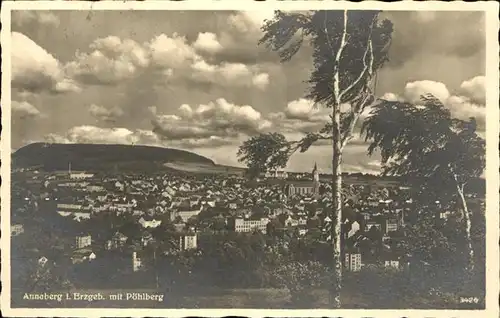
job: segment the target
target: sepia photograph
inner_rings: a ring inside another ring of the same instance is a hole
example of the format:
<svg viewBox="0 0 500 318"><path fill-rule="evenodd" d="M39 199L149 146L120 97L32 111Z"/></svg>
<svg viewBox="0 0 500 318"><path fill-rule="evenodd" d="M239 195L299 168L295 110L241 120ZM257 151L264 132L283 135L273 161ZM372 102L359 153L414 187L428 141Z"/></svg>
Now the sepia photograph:
<svg viewBox="0 0 500 318"><path fill-rule="evenodd" d="M2 306L10 316L77 315L84 309L91 315L127 316L142 310L142 316L157 312L170 316L243 314L249 312L278 316L331 316L341 311L347 316L382 315L375 310L407 311L410 317L425 309L446 317L498 315L499 98L498 93L498 4L484 3L358 3L310 1L242 3L187 1L173 4L54 2L2 3L2 222Z"/></svg>

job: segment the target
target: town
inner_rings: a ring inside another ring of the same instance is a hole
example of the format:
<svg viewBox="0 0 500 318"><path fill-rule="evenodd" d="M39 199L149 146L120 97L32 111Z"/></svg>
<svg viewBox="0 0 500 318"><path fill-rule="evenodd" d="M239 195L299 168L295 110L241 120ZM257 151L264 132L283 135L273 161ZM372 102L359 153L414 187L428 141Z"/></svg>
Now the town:
<svg viewBox="0 0 500 318"><path fill-rule="evenodd" d="M281 237L291 234L300 239L314 238L318 241L325 241L328 234L323 231L331 221L331 191L329 183L320 179L317 165L308 173L289 175L282 172L267 173L251 184L243 176L227 175L198 176L181 173L159 173L155 175L132 173L115 174L96 172L71 171L70 165L68 171L48 173L32 170L14 171L12 181L12 230L13 252L31 254L25 256L40 264L48 262L67 262L73 266L89 264L102 258L120 259L129 272L139 272L146 269L154 257L176 255L184 251L202 249L206 238L214 234L232 232L248 235L258 232L267 236ZM360 184L346 185L343 238L345 271L359 271L365 264L376 264L399 270L408 264L399 242L405 237L404 224L412 221L412 202L408 187L396 184ZM48 245L42 237L32 234L38 231L53 234L57 239ZM445 219L450 211L441 211L435 218ZM155 253L148 253L152 246ZM54 254L59 247L60 253Z"/></svg>

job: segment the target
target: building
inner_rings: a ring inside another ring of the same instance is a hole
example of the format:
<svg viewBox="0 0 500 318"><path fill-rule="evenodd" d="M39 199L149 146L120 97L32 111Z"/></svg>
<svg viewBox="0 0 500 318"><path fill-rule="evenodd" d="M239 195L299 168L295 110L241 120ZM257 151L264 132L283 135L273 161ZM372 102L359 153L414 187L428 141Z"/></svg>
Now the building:
<svg viewBox="0 0 500 318"><path fill-rule="evenodd" d="M270 178L283 179L287 179L288 177L288 173L284 171L276 170L272 171L269 171L264 174L265 178Z"/></svg>
<svg viewBox="0 0 500 318"><path fill-rule="evenodd" d="M70 171L69 177L73 180L83 180L91 178L95 175L94 174L82 172L78 173L71 173Z"/></svg>
<svg viewBox="0 0 500 318"><path fill-rule="evenodd" d="M96 259L96 254L90 250L79 250L74 252L72 258L71 256L71 260L73 264L77 264L82 263L86 261L90 262Z"/></svg>
<svg viewBox="0 0 500 318"><path fill-rule="evenodd" d="M191 217L196 216L202 211L203 207L203 206L200 205L198 208L191 210L182 210L176 211L171 213L170 217L171 221L176 221L174 220L178 217L180 217L184 223L186 223Z"/></svg>
<svg viewBox="0 0 500 318"><path fill-rule="evenodd" d="M38 259L38 264L41 266L43 266L47 264L48 260L45 256L43 256Z"/></svg>
<svg viewBox="0 0 500 318"><path fill-rule="evenodd" d="M290 182L285 185L284 191L289 197L294 195L311 196L318 198L319 196L320 187L319 172L317 168L317 164L315 164L312 173L312 181L302 181L304 182L298 181Z"/></svg>
<svg viewBox="0 0 500 318"><path fill-rule="evenodd" d="M395 218L389 218L387 219L386 220L386 233L398 231L399 227L399 221Z"/></svg>
<svg viewBox="0 0 500 318"><path fill-rule="evenodd" d="M267 230L267 224L271 221L267 218L255 219L235 218L231 220L230 221L228 226L236 232L251 232L257 229L258 230L265 234Z"/></svg>
<svg viewBox="0 0 500 318"><path fill-rule="evenodd" d="M105 188L103 186L99 185L87 185L87 191L92 192L101 192L105 191Z"/></svg>
<svg viewBox="0 0 500 318"><path fill-rule="evenodd" d="M15 224L11 226L11 236L16 236L21 234L24 233L24 228L22 224Z"/></svg>
<svg viewBox="0 0 500 318"><path fill-rule="evenodd" d="M345 253L345 261L344 266L346 270L356 272L356 271L360 271L362 267L361 255L362 254L356 251L351 251L353 252L349 252Z"/></svg>
<svg viewBox="0 0 500 318"><path fill-rule="evenodd" d="M128 237L123 234L119 232L116 232L111 239L106 242L105 248L108 250L110 250L120 248L125 246L128 239Z"/></svg>
<svg viewBox="0 0 500 318"><path fill-rule="evenodd" d="M355 222L352 222L350 228L347 233L347 237L349 238L356 234L360 229L360 225L357 221L353 221Z"/></svg>
<svg viewBox="0 0 500 318"><path fill-rule="evenodd" d="M84 235L82 236L76 236L75 241L76 244L75 245L77 249L83 248L91 245L92 243L91 236L89 235Z"/></svg>
<svg viewBox="0 0 500 318"><path fill-rule="evenodd" d="M155 228L161 225L162 221L160 220L152 219L141 217L138 222L140 223L143 228Z"/></svg>
<svg viewBox="0 0 500 318"><path fill-rule="evenodd" d="M84 206L83 204L73 203L58 203L56 207L57 213L62 216L66 216L75 215L77 212L79 215L84 214L88 214L90 217L91 211L91 207L89 206Z"/></svg>
<svg viewBox="0 0 500 318"><path fill-rule="evenodd" d="M382 229L382 228L381 224L373 221L368 221L370 222L366 222L364 230L365 232L369 232L373 226L375 228L379 231L381 231Z"/></svg>
<svg viewBox="0 0 500 318"><path fill-rule="evenodd" d="M143 267L142 259L139 255L138 257L138 253L134 251L132 254L132 269L135 273L136 272L142 269Z"/></svg>
<svg viewBox="0 0 500 318"><path fill-rule="evenodd" d="M181 235L179 238L179 244L180 250L184 250L195 249L197 248L197 235L195 234L184 234L186 235Z"/></svg>

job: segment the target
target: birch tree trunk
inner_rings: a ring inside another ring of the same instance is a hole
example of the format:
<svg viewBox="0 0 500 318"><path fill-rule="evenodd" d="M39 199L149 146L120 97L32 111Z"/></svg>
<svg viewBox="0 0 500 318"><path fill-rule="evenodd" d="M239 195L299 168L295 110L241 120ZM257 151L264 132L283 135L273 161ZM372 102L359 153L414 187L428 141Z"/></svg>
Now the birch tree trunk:
<svg viewBox="0 0 500 318"><path fill-rule="evenodd" d="M356 123L360 115L369 103L371 94L366 94L369 91L363 90L360 94L365 93L364 97L352 102L357 105L351 105L350 115L348 118L348 126L346 131L342 131L341 112L341 104L345 95L352 89L361 82L365 80L370 81L373 74L373 50L371 34L377 16L373 17L370 27L370 33L368 36L363 59L364 68L357 78L352 83L342 90L340 88L340 67L342 55L347 43L347 33L348 11L344 10L343 28L339 46L336 52L333 70L333 78L332 85L333 91L332 98L332 142L333 146L332 161L332 216L333 224L332 228L334 269L334 279L331 294L331 302L335 308L341 308L341 303L340 294L342 287L343 254L342 247L342 171L341 167L342 159L342 151L352 135ZM325 31L328 40L328 31L325 17ZM329 43L330 48L335 51L330 42Z"/></svg>
<svg viewBox="0 0 500 318"><path fill-rule="evenodd" d="M341 304L340 296L340 292L342 288L342 246L341 242L342 234L342 202L341 191L342 187L341 152L341 144L339 131L335 129L336 124L334 124L333 145L333 149L332 168L333 172L332 197L333 235L333 254L335 270L334 271L335 278L334 279L333 286L332 303L335 308L340 308ZM338 114L334 117L336 122L339 118Z"/></svg>
<svg viewBox="0 0 500 318"><path fill-rule="evenodd" d="M333 78L333 83L332 124L332 141L333 145L332 162L332 217L333 221L332 232L333 243L334 279L332 289L330 294L331 302L335 308L341 308L341 303L340 294L342 287L342 260L341 251L342 207L341 189L342 185L341 162L341 156L342 144L340 106L341 102L340 81L340 71L339 66L343 51L346 45L347 31L347 10L344 10L344 22L342 35L339 47L336 54Z"/></svg>
<svg viewBox="0 0 500 318"><path fill-rule="evenodd" d="M463 185L461 187L457 182L457 192L460 198L460 202L462 207L463 215L465 222L466 239L467 243L468 255L468 260L467 269L471 274L474 270L474 252L472 244L471 231L471 218L467 203L464 196Z"/></svg>

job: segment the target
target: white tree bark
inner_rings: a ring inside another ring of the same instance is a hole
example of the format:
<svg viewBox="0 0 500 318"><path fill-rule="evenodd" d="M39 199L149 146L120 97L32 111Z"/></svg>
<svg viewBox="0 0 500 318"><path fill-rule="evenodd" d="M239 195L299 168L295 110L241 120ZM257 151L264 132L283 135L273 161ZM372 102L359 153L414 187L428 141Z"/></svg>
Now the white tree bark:
<svg viewBox="0 0 500 318"><path fill-rule="evenodd" d="M347 129L343 133L341 119L341 104L345 95L364 80L370 81L373 73L373 50L371 34L376 19L376 15L372 21L363 58L364 68L356 79L342 91L340 88L340 65L343 52L347 44L347 35L348 11L344 10L343 28L339 46L336 50L332 86L333 90L332 115L332 142L333 146L332 167L332 216L333 222L332 231L334 256L335 278L331 302L335 308L340 308L341 305L340 292L342 288L342 266L343 262L342 239L342 171L341 167L342 161L342 152L352 135L356 123L359 117L366 107L368 98L372 94L368 89L363 89L361 93L365 95L356 101L356 105L351 105ZM325 15L325 32L330 48L335 51L329 39Z"/></svg>
<svg viewBox="0 0 500 318"><path fill-rule="evenodd" d="M469 272L473 272L475 267L474 256L474 250L472 245L471 230L471 217L466 200L464 194L464 185L459 185L457 182L457 192L459 196L461 205L462 207L463 217L465 221L465 227L467 247L468 259L467 269ZM455 179L456 181L456 176Z"/></svg>
<svg viewBox="0 0 500 318"><path fill-rule="evenodd" d="M341 246L342 208L341 190L342 182L341 159L342 141L340 115L341 94L340 87L340 76L339 67L343 51L346 45L348 16L347 10L344 10L343 30L339 46L336 52L332 85L333 89L332 122L333 122L332 135L333 150L332 163L332 213L333 225L332 227L333 233L334 267L335 265L333 289L331 302L335 308L340 308L341 304L340 293L342 285L342 253ZM328 30L326 24L326 16L325 18L325 31L328 39Z"/></svg>

